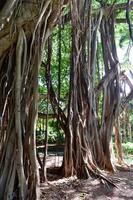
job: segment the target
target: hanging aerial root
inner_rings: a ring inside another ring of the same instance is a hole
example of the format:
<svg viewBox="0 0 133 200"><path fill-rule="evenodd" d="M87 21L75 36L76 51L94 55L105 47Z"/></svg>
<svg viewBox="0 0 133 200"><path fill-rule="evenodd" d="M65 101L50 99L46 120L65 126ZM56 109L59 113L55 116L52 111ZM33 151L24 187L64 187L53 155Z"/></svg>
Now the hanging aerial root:
<svg viewBox="0 0 133 200"><path fill-rule="evenodd" d="M93 176L100 179L101 183L105 184L109 185L108 184L114 187L118 187L115 182L113 177L109 177L109 175L105 174L104 173L104 172L99 169L99 168L94 165L93 166L93 170L92 167L89 167L88 171L93 175L91 176Z"/></svg>
<svg viewBox="0 0 133 200"><path fill-rule="evenodd" d="M20 194L22 199L25 199L26 191L26 180L24 172L23 154L22 136L21 118L21 78L22 62L23 44L23 32L24 31L20 30L19 37L18 36L18 41L16 49L16 74L15 91L15 124L17 140L17 171L20 184Z"/></svg>
<svg viewBox="0 0 133 200"><path fill-rule="evenodd" d="M82 158L84 163L84 167L88 178L89 178L91 174L92 177L99 178L101 182L102 183L108 185L110 185L114 187L117 187L116 183L114 182L116 182L113 177L110 176L109 173L104 172L106 171L100 170L100 168L96 166L91 158L92 157L88 158L88 162L85 162L86 159L83 157L83 153L82 156Z"/></svg>

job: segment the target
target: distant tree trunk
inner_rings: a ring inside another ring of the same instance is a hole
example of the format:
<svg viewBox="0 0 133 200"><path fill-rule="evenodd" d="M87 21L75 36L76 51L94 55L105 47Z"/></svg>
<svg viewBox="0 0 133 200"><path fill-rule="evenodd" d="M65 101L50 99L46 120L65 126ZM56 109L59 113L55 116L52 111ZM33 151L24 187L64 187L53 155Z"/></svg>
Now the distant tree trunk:
<svg viewBox="0 0 133 200"><path fill-rule="evenodd" d="M132 132L130 118L129 119L130 115L129 113L128 120L128 125L127 123L128 129L129 141L132 142Z"/></svg>
<svg viewBox="0 0 133 200"><path fill-rule="evenodd" d="M132 140L131 131L130 117L129 110L129 106L127 106L126 111L126 124L127 132L126 137L127 135L127 141L131 141Z"/></svg>
<svg viewBox="0 0 133 200"><path fill-rule="evenodd" d="M127 133L127 105L124 109L123 114L123 120L122 118L123 122L123 143L126 143L127 141L128 134Z"/></svg>
<svg viewBox="0 0 133 200"><path fill-rule="evenodd" d="M53 27L61 13L63 1L57 0L38 1L34 0L30 2L13 0L15 1L8 0L4 2L0 12L0 87L0 117L1 121L0 128L0 192L0 199L13 199L30 200L39 199L39 177L36 159L36 121L38 109L37 110L38 98L38 76L41 59L42 50L47 39Z"/></svg>
<svg viewBox="0 0 133 200"><path fill-rule="evenodd" d="M46 121L46 125L45 134L44 149L43 166L42 164L42 175L43 181L47 182L47 168L46 164L47 158L48 144L48 123L49 117L48 119L49 106L49 102L48 104L49 99L47 95L47 106Z"/></svg>
<svg viewBox="0 0 133 200"><path fill-rule="evenodd" d="M57 96L56 94L53 87L52 83L51 74L51 66L52 48L52 39L50 36L48 44L48 54L47 63L43 63L43 64L46 68L46 72L45 75L46 79L47 87L48 92L50 101L51 104L57 120L58 120L58 124L60 128L64 131L65 137L65 143L69 146L65 147L65 153L67 148L70 154L68 155L72 154L72 150L69 145L70 144L69 139L71 139L70 132L68 128L68 120L64 113L59 104L59 92ZM73 175L73 174L70 166L70 170L68 169L68 165L64 162L64 158L63 161L60 171L63 175L68 176L68 173L66 174L64 169L67 167L67 171L68 170L70 171L69 175ZM69 163L71 161L70 157L67 159Z"/></svg>
<svg viewBox="0 0 133 200"><path fill-rule="evenodd" d="M124 161L123 158L122 143L121 145L122 141L121 143L120 127L119 123L119 119L118 117L115 121L114 131L115 135L115 146L118 159L118 164L121 164L119 165L123 164Z"/></svg>

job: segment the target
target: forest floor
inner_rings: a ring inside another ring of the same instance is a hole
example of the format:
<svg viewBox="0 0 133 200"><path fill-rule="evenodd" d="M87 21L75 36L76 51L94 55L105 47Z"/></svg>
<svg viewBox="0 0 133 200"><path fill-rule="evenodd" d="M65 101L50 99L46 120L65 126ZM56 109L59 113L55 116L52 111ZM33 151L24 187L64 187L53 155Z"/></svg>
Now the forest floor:
<svg viewBox="0 0 133 200"><path fill-rule="evenodd" d="M118 171L114 174L113 178L120 181L117 181L117 187L113 187L105 183L100 183L102 182L98 179L90 178L87 180L79 180L75 177L65 178L63 178L58 175L53 175L48 173L48 178L49 180L47 184L45 183L41 183L41 200L133 200L133 169L130 171ZM53 157L51 161L54 161Z"/></svg>

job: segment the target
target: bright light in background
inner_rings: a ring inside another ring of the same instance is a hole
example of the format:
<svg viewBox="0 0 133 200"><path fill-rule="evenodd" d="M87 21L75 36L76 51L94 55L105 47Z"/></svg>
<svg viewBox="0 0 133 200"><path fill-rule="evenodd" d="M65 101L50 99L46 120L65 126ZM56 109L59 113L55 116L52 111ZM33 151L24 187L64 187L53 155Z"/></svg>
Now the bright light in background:
<svg viewBox="0 0 133 200"><path fill-rule="evenodd" d="M132 65L133 65L133 46L132 46L129 53L129 60Z"/></svg>
<svg viewBox="0 0 133 200"><path fill-rule="evenodd" d="M117 51L119 62L122 63L124 62L125 57L127 50L128 49L124 47L124 48L117 47Z"/></svg>
<svg viewBox="0 0 133 200"><path fill-rule="evenodd" d="M133 79L132 75L130 71L129 71L125 73L132 85L133 85ZM130 89L129 85L126 84L125 86L126 88L125 87L126 91L126 95L128 95L131 91L131 87Z"/></svg>
<svg viewBox="0 0 133 200"><path fill-rule="evenodd" d="M126 47L122 47L124 48L117 47L117 51L119 62L122 63L124 62L126 54L127 54L128 48ZM132 46L129 51L129 56L128 54L129 60L129 61L133 66L133 46Z"/></svg>
<svg viewBox="0 0 133 200"><path fill-rule="evenodd" d="M121 90L122 88L121 94L121 98L123 95L123 93L124 91L127 97L131 91L131 89L129 85L128 85L126 81L125 82L121 82ZM127 71L126 73L125 71L125 74L128 78L131 84L133 85L133 76L131 71Z"/></svg>
<svg viewBox="0 0 133 200"><path fill-rule="evenodd" d="M129 50L127 46L122 48L121 49L118 45L117 50L118 57L120 64L123 64L125 60L126 62L126 58L129 59L130 65L131 67L133 64L133 45ZM133 71L132 69L130 73L130 70L128 68L125 70L125 74L128 78L132 85L133 85L133 74L132 76ZM125 83L121 85L122 91L126 91L125 92L127 97L127 95L131 92L131 89L127 83L125 81ZM122 92L121 95L123 95L122 93L124 92Z"/></svg>

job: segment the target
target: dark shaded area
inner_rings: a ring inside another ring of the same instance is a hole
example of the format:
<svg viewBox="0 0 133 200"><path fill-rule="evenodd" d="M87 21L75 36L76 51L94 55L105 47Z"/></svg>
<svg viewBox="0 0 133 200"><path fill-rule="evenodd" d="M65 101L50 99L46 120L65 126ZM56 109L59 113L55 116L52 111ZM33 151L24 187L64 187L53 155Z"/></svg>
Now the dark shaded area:
<svg viewBox="0 0 133 200"><path fill-rule="evenodd" d="M6 0L1 0L0 3L0 11L3 9L4 5L5 3L6 5Z"/></svg>
<svg viewBox="0 0 133 200"><path fill-rule="evenodd" d="M48 154L56 152L63 153L64 151L64 144L48 144ZM39 153L43 153L44 151L44 145L40 146L38 146L37 149Z"/></svg>

